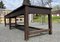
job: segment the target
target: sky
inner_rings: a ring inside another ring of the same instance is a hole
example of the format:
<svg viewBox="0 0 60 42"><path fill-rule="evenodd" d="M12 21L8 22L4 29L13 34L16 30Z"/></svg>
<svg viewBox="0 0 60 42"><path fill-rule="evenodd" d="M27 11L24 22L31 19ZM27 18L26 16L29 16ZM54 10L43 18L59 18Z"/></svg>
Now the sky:
<svg viewBox="0 0 60 42"><path fill-rule="evenodd" d="M52 0L52 6L59 5L60 5L60 0Z"/></svg>
<svg viewBox="0 0 60 42"><path fill-rule="evenodd" d="M2 0L6 7L7 9L12 10L16 9L17 8L22 5L23 1L24 0ZM60 5L60 0L52 0L52 6L59 5ZM0 1L1 1L1 0L0 0Z"/></svg>

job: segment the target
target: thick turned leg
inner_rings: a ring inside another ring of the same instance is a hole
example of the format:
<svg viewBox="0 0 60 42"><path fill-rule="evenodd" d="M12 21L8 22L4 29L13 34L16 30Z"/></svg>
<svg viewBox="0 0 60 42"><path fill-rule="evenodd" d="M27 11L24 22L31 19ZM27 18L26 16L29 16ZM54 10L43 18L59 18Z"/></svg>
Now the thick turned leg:
<svg viewBox="0 0 60 42"><path fill-rule="evenodd" d="M28 14L28 6L26 6L25 9L24 20L24 24L25 32L24 30L25 36L25 40L28 40L29 38L29 26L28 28L29 24L29 23L28 19L29 21Z"/></svg>
<svg viewBox="0 0 60 42"><path fill-rule="evenodd" d="M17 24L16 16L15 19L15 28Z"/></svg>
<svg viewBox="0 0 60 42"><path fill-rule="evenodd" d="M11 18L9 18L9 29L11 30L12 29L11 26Z"/></svg>
<svg viewBox="0 0 60 42"><path fill-rule="evenodd" d="M52 18L51 14L48 14L48 19L49 29L49 33L51 36L52 32Z"/></svg>
<svg viewBox="0 0 60 42"><path fill-rule="evenodd" d="M6 27L6 17L4 17L4 23Z"/></svg>

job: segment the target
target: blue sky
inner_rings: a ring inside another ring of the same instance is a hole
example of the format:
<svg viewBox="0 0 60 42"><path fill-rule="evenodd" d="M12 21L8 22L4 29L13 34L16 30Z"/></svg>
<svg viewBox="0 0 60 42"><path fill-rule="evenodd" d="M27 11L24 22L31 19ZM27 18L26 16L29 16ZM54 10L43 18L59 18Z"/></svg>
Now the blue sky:
<svg viewBox="0 0 60 42"><path fill-rule="evenodd" d="M60 5L60 0L53 0L52 5L52 6L59 5Z"/></svg>
<svg viewBox="0 0 60 42"><path fill-rule="evenodd" d="M5 5L7 9L13 10L17 8L22 5L23 1L24 0L2 0ZM59 5L60 5L60 0L52 0L53 2L52 1L52 6Z"/></svg>

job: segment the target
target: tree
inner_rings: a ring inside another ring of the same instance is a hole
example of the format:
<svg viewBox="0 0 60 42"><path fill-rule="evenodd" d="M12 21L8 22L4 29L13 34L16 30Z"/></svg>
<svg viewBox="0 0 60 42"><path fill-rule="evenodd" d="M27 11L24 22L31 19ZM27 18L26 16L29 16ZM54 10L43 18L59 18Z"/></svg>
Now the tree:
<svg viewBox="0 0 60 42"><path fill-rule="evenodd" d="M0 4L0 8L5 8L4 3L3 5L3 1L1 1Z"/></svg>
<svg viewBox="0 0 60 42"><path fill-rule="evenodd" d="M0 16L0 24L1 22L1 16L2 10L1 9L5 9L5 7L3 3L3 1L1 1L0 3L0 13L1 11Z"/></svg>
<svg viewBox="0 0 60 42"><path fill-rule="evenodd" d="M47 5L51 6L51 4L52 0L30 0L31 5L35 5L43 6ZM36 3L37 3L38 4L36 4Z"/></svg>
<svg viewBox="0 0 60 42"><path fill-rule="evenodd" d="M52 11L59 10L60 10L60 5L54 5L56 6L52 7L53 8Z"/></svg>

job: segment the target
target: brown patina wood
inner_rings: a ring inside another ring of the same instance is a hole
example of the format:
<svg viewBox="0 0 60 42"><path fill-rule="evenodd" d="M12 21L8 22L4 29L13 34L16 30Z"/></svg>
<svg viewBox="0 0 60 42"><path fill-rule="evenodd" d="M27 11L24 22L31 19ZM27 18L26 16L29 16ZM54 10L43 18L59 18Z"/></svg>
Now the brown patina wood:
<svg viewBox="0 0 60 42"><path fill-rule="evenodd" d="M12 29L11 26L11 18L15 18L15 27L16 25L16 17L18 17L20 15L24 15L24 30L25 36L24 34L25 40L28 40L29 39L29 35L36 33L38 33L48 31L50 35L51 33L52 35L52 23L51 10L53 8L42 7L38 6L34 6L30 5L29 0L24 0L23 5L10 13L6 15L5 16L5 20L4 18L5 24L6 26L6 18L9 18L9 28ZM37 27L36 31L29 31L29 25L28 20L29 22L28 17L29 14L41 14L46 15L44 14L48 15L48 29L38 29Z"/></svg>

